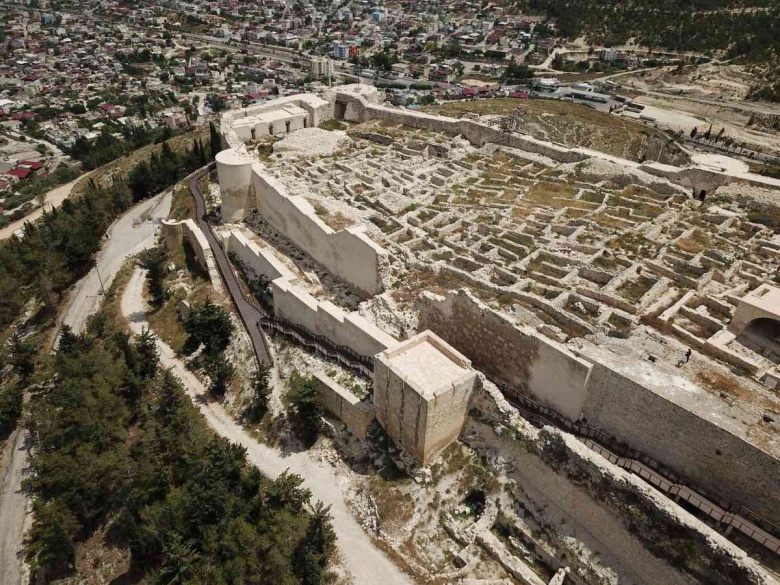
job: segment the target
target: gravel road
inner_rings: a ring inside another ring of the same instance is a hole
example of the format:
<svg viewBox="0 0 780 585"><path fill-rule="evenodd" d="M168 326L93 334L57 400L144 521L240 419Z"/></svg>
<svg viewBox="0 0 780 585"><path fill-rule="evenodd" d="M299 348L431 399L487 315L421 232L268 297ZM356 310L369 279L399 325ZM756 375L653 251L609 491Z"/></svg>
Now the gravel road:
<svg viewBox="0 0 780 585"><path fill-rule="evenodd" d="M347 508L343 495L346 491L345 480L337 476L331 467L314 460L305 452L283 455L277 450L257 442L217 403L201 400L207 391L200 381L176 358L172 350L158 338L157 345L162 365L171 368L182 381L188 394L204 416L207 422L217 433L246 448L248 460L270 478L275 478L286 470L300 475L315 498L330 506L333 519L333 525L338 537L338 546L346 568L356 585L384 585L411 584L410 580L375 546ZM149 327L143 298L144 270L136 269L122 298L121 304L122 312L129 320L131 329L137 333Z"/></svg>
<svg viewBox="0 0 780 585"><path fill-rule="evenodd" d="M63 202L67 199L76 183L87 175L82 175L75 180L55 188L48 192L46 196L46 200L43 207L39 207L23 218L11 223L0 230L0 241L10 238L15 231L23 227L24 223L29 221L33 222L40 218L44 211L48 211L61 206Z"/></svg>
<svg viewBox="0 0 780 585"><path fill-rule="evenodd" d="M8 438L1 460L3 464L0 474L0 585L18 585L26 581L26 565L22 562L21 555L29 499L21 487L27 468L29 436L25 429L18 429ZM141 215L148 215L152 218L167 217L171 202L171 193L164 193L134 207L113 224L108 233L108 240L96 259L105 287L109 286L126 258L153 244L155 240L156 225L152 220L134 225ZM70 325L77 334L82 330L89 316L97 310L102 299L97 271L94 269L75 285L65 312L64 322Z"/></svg>

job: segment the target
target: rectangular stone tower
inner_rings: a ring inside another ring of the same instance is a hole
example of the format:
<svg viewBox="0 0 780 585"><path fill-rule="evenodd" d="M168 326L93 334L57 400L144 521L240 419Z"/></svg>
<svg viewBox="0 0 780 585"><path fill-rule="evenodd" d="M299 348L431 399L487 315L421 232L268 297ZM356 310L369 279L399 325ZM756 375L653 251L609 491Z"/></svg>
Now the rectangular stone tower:
<svg viewBox="0 0 780 585"><path fill-rule="evenodd" d="M377 419L396 443L421 466L428 466L443 449L458 438L466 419L469 401L476 379L476 373L471 367L471 362L431 331L425 331L378 354L375 361L374 398Z"/></svg>

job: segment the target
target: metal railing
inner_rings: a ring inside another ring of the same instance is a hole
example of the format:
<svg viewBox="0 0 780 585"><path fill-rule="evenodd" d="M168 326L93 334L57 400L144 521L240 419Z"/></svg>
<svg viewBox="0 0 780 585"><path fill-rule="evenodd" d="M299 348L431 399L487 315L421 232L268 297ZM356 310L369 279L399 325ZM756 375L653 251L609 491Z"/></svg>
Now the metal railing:
<svg viewBox="0 0 780 585"><path fill-rule="evenodd" d="M734 528L776 553L780 554L780 527L741 504L732 504L720 501L713 503L714 498L705 491L644 453L628 446L598 428L583 422L574 422L556 411L537 402L506 384L498 384L501 391L510 402L521 411L526 419L538 426L550 425L569 432L611 462L637 475L671 496L678 502L682 500L726 526L726 535Z"/></svg>
<svg viewBox="0 0 780 585"><path fill-rule="evenodd" d="M373 380L373 358L362 356L347 347L333 343L329 338L313 333L306 328L284 318L265 316L260 321L258 326L273 330L293 339L297 342L313 349L330 359L337 361L342 365L369 380Z"/></svg>

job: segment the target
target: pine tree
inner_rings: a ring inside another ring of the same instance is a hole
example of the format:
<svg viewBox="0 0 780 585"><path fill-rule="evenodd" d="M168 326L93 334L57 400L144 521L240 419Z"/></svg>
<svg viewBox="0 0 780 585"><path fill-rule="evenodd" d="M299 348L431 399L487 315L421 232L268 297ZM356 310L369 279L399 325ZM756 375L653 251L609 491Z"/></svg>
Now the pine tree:
<svg viewBox="0 0 780 585"><path fill-rule="evenodd" d="M205 166L208 162L207 158L207 154L204 146L201 139L198 140L199 146L200 167L201 166Z"/></svg>
<svg viewBox="0 0 780 585"><path fill-rule="evenodd" d="M305 536L295 553L295 573L300 577L302 585L321 585L325 580L325 575L328 562L335 548L336 535L331 523L330 506L326 507L319 500L314 507L314 512Z"/></svg>
<svg viewBox="0 0 780 585"><path fill-rule="evenodd" d="M24 339L17 330L11 337L10 350L10 362L16 374L23 380L27 380L33 373L35 369L35 357L38 352L36 346L32 341Z"/></svg>
<svg viewBox="0 0 780 585"><path fill-rule="evenodd" d="M217 153L222 150L221 138L213 122L210 122L209 129L210 127L210 138L211 156L212 160L215 159Z"/></svg>
<svg viewBox="0 0 780 585"><path fill-rule="evenodd" d="M144 380L154 377L157 372L159 364L159 355L157 351L155 339L148 329L144 328L139 336L136 337L134 345L135 354L137 358L138 374Z"/></svg>
<svg viewBox="0 0 780 585"><path fill-rule="evenodd" d="M263 364L258 370L253 383L253 396L252 401L247 410L246 415L249 420L256 423L260 421L265 415L268 409L268 402L271 390L269 385L270 375L270 368Z"/></svg>
<svg viewBox="0 0 780 585"><path fill-rule="evenodd" d="M208 356L206 364L206 370L211 380L211 384L209 388L210 393L215 397L220 398L224 396L227 390L229 384L235 373L235 369L231 363L227 361L222 351Z"/></svg>

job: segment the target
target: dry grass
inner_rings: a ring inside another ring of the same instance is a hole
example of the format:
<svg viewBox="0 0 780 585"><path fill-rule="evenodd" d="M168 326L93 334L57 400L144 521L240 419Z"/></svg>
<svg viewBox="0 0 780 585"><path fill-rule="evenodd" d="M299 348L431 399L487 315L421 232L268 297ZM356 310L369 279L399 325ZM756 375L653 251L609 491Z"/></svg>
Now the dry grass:
<svg viewBox="0 0 780 585"><path fill-rule="evenodd" d="M96 169L74 186L71 197L78 196L84 192L90 180L94 180L98 184L102 186L109 186L115 178L123 178L140 162L149 159L153 153L158 153L162 148L162 143L148 145L132 152L126 156L111 162ZM192 132L173 137L168 142L169 146L177 153L183 153L191 147L193 139L201 139L208 141L208 126L202 126L197 128Z"/></svg>
<svg viewBox="0 0 780 585"><path fill-rule="evenodd" d="M697 254L703 251L707 248L711 246L711 238L707 233L697 227L688 237L679 239L675 244L676 247L681 250L690 254Z"/></svg>
<svg viewBox="0 0 780 585"><path fill-rule="evenodd" d="M168 217L169 219L182 220L195 217L196 209L194 199L189 190L189 181L186 180L179 183L174 189L172 199L171 208Z"/></svg>
<svg viewBox="0 0 780 585"><path fill-rule="evenodd" d="M670 145L665 135L657 130L619 116L607 114L584 105L549 99L518 100L509 98L451 101L440 105L424 107L422 111L458 118L467 113L475 113L481 115L507 115L520 106L525 110L522 123L525 130L565 145L593 148L613 155L639 161L644 155L668 164L685 164L689 158L674 145Z"/></svg>
<svg viewBox="0 0 780 585"><path fill-rule="evenodd" d="M749 398L753 394L748 387L734 376L725 372L714 370L699 370L696 375L698 380L709 390L713 390L726 393L733 397L741 399Z"/></svg>
<svg viewBox="0 0 780 585"><path fill-rule="evenodd" d="M124 263L120 269L106 294L101 312L107 319L111 323L115 324L117 328L126 333L130 333L129 325L122 313L121 306L121 298L129 282L136 267L134 258L129 258Z"/></svg>
<svg viewBox="0 0 780 585"><path fill-rule="evenodd" d="M356 223L339 212L333 213L320 203L312 200L312 204L315 209L315 211L320 219L335 231L339 231Z"/></svg>

